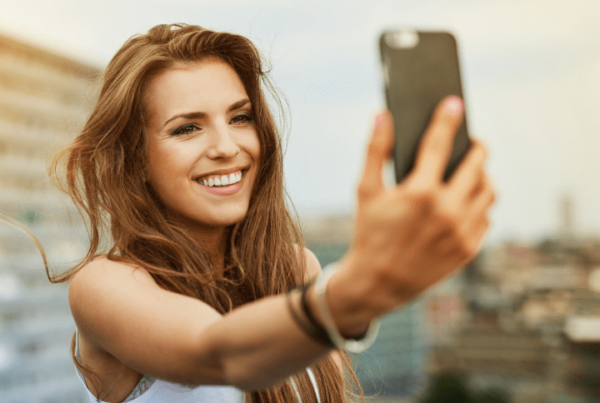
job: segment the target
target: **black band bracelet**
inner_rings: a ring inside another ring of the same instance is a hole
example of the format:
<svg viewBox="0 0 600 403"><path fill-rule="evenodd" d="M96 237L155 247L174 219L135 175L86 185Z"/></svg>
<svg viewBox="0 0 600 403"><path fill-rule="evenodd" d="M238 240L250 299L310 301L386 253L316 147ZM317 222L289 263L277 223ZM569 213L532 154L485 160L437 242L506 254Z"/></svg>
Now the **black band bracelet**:
<svg viewBox="0 0 600 403"><path fill-rule="evenodd" d="M304 313L307 318L312 325L312 326L321 331L325 334L332 344L333 344L324 328L316 319L310 310L307 303L306 295L308 290L312 285L312 283L309 283L302 286L301 302L301 306Z"/></svg>
<svg viewBox="0 0 600 403"><path fill-rule="evenodd" d="M306 316L313 326L321 331L327 335L327 339L331 342L332 346L336 344L331 339L328 332L326 330L316 319L308 306L306 299L306 291L314 284L310 283L303 286L302 294L301 299L301 305L304 312ZM353 340L359 341L363 339L366 335L369 328L367 328L364 332L358 335L350 338Z"/></svg>
<svg viewBox="0 0 600 403"><path fill-rule="evenodd" d="M305 293L311 284L308 284L291 290L286 293L286 301L288 309L293 319L300 329L311 338L323 345L331 348L332 347L336 347L323 327L319 325L311 314L307 314ZM291 300L291 293L298 289L301 293L301 305L308 322L302 319L296 310Z"/></svg>

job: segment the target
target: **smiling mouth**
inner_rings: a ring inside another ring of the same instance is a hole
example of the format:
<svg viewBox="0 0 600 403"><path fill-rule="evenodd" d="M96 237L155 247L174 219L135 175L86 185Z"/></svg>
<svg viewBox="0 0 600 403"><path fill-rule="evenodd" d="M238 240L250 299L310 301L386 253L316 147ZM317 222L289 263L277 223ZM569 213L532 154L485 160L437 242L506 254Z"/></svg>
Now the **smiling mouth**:
<svg viewBox="0 0 600 403"><path fill-rule="evenodd" d="M243 170L238 170L238 171L231 173L227 175L209 175L197 178L196 181L200 184L209 187L222 187L232 185L237 183L241 181L243 174Z"/></svg>

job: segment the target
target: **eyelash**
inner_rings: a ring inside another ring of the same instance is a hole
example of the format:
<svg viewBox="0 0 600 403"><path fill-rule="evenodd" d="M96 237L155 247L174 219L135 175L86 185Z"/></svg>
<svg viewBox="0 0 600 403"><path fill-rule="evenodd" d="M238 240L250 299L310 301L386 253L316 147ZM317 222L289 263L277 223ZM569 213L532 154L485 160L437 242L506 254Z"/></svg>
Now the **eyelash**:
<svg viewBox="0 0 600 403"><path fill-rule="evenodd" d="M241 118L243 119L241 123L248 123L252 121L253 119L253 117L251 113L249 112L244 112L235 116L230 120L233 121L239 118Z"/></svg>
<svg viewBox="0 0 600 403"><path fill-rule="evenodd" d="M186 124L174 130L171 134L176 136L181 135L191 134L192 132L201 129L197 125L193 124ZM232 118L230 122L232 122L235 124L241 124L248 123L253 121L253 115L249 112L245 112L237 115ZM235 121L241 118L243 121Z"/></svg>
<svg viewBox="0 0 600 403"><path fill-rule="evenodd" d="M174 130L171 134L176 136L179 135L184 135L192 133L194 131L200 129L194 124L186 124Z"/></svg>

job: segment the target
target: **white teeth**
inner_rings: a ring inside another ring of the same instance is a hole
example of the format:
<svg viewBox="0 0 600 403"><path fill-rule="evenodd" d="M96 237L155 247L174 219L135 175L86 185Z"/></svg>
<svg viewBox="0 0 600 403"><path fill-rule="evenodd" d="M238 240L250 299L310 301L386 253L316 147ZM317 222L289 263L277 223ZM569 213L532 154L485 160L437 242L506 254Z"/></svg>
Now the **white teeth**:
<svg viewBox="0 0 600 403"><path fill-rule="evenodd" d="M218 177L211 177L207 179L202 180L198 180L198 182L204 185L209 187L218 186L225 186L229 185L234 184L241 181L242 177L241 170L240 172L222 176Z"/></svg>

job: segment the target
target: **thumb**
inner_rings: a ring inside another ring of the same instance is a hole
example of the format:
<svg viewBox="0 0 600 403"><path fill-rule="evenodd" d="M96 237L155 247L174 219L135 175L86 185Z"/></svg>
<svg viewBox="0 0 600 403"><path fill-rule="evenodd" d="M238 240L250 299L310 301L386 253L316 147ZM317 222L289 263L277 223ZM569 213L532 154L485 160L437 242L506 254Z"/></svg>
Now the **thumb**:
<svg viewBox="0 0 600 403"><path fill-rule="evenodd" d="M376 116L372 135L367 148L367 155L363 175L359 184L360 193L373 193L383 189L382 172L383 165L390 156L394 141L394 128L393 119L389 111L385 110Z"/></svg>

